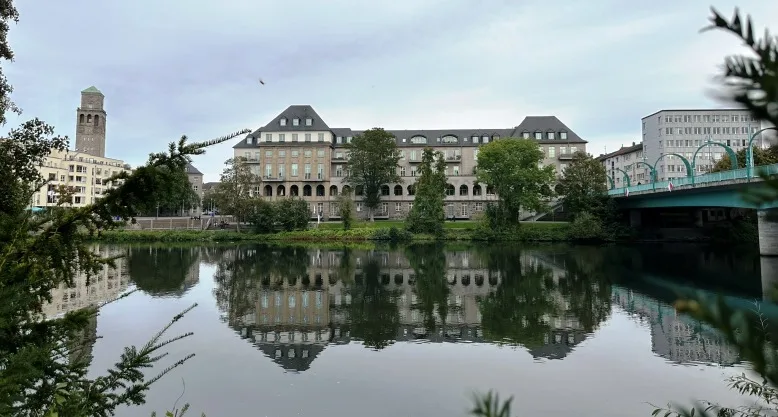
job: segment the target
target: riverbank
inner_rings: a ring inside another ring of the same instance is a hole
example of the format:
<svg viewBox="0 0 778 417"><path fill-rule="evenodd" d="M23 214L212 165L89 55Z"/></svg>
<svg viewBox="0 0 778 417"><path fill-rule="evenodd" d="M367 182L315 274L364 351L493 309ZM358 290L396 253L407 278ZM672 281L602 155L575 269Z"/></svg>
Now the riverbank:
<svg viewBox="0 0 778 417"><path fill-rule="evenodd" d="M395 224L388 222L375 223L361 223L349 230L335 227L335 224L323 224L319 227L303 231L283 232L268 234L259 234L247 231L243 232L220 230L117 230L103 232L94 240L112 243L153 242L240 242L290 241L301 242L335 241L348 242L383 241L430 241L435 240L458 241L501 241L558 242L569 241L569 223L536 222L523 224L516 233L506 234L487 233L474 222L452 222L446 224L444 236L438 239L430 235L412 234L404 230L401 223Z"/></svg>

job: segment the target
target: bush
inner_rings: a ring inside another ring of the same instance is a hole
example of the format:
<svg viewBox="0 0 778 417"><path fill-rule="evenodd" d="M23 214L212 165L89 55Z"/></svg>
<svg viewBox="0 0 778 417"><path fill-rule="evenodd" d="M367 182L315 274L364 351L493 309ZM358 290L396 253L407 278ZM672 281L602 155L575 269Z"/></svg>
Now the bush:
<svg viewBox="0 0 778 417"><path fill-rule="evenodd" d="M372 237L375 240L387 240L393 242L400 242L409 241L413 239L413 234L407 230L401 229L396 228L398 227L392 227L388 229L383 228L381 229L376 229Z"/></svg>
<svg viewBox="0 0 778 417"><path fill-rule="evenodd" d="M569 225L568 233L569 239L579 241L596 241L603 240L604 236L602 221L591 213L585 212L581 212L576 217L574 221Z"/></svg>
<svg viewBox="0 0 778 417"><path fill-rule="evenodd" d="M282 231L306 230L310 221L309 205L302 199L289 198L275 201L275 210L276 222Z"/></svg>
<svg viewBox="0 0 778 417"><path fill-rule="evenodd" d="M255 210L253 214L249 216L248 220L250 224L252 224L255 233L270 233L275 231L276 207L273 203L265 200L258 200L256 203Z"/></svg>

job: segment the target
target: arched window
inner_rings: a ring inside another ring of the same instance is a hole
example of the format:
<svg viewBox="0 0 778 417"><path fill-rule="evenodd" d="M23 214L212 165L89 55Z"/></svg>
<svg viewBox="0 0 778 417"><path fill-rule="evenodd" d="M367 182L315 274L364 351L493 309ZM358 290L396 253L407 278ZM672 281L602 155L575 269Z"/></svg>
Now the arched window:
<svg viewBox="0 0 778 417"><path fill-rule="evenodd" d="M494 187L490 185L488 185L486 189L486 194L489 195L493 195L495 194Z"/></svg>
<svg viewBox="0 0 778 417"><path fill-rule="evenodd" d="M403 192L402 186L400 185L396 185L394 188L394 195L397 196L402 196Z"/></svg>
<svg viewBox="0 0 778 417"><path fill-rule="evenodd" d="M415 144L427 144L428 142L427 138L423 136L419 135L415 136L410 138L410 143Z"/></svg>
<svg viewBox="0 0 778 417"><path fill-rule="evenodd" d="M463 275L461 279L461 282L463 286L468 286L470 283L470 276L468 275Z"/></svg>
<svg viewBox="0 0 778 417"><path fill-rule="evenodd" d="M79 123L82 124L85 122L85 118L84 114L80 114L79 117Z"/></svg>
<svg viewBox="0 0 778 417"><path fill-rule="evenodd" d="M273 189L271 185L266 185L264 189L264 195L267 197L269 197L273 195Z"/></svg>
<svg viewBox="0 0 778 417"><path fill-rule="evenodd" d="M389 196L390 192L389 186L387 185L382 185L380 189L380 192L382 196Z"/></svg>
<svg viewBox="0 0 778 417"><path fill-rule="evenodd" d="M100 117L99 115L95 115L94 118L94 123L95 127L98 127L99 125Z"/></svg>
<svg viewBox="0 0 778 417"><path fill-rule="evenodd" d="M87 115L87 123L91 123L92 121L92 115Z"/></svg>
<svg viewBox="0 0 778 417"><path fill-rule="evenodd" d="M394 279L394 281L395 285L399 285L398 286L403 284L403 275L401 274L395 274Z"/></svg>
<svg viewBox="0 0 778 417"><path fill-rule="evenodd" d="M411 184L407 186L407 191L409 196L414 196L415 194L415 188L414 184Z"/></svg>
<svg viewBox="0 0 778 417"><path fill-rule="evenodd" d="M277 188L277 196L281 197L286 195L285 188L285 186L283 185L279 185Z"/></svg>
<svg viewBox="0 0 778 417"><path fill-rule="evenodd" d="M347 195L351 193L351 187L349 185L345 185L342 190L342 194L346 194Z"/></svg>
<svg viewBox="0 0 778 417"><path fill-rule="evenodd" d="M305 185L303 188L303 196L311 196L312 194L312 187L309 185Z"/></svg>
<svg viewBox="0 0 778 417"><path fill-rule="evenodd" d="M458 141L459 141L457 137L453 135L446 135L441 138L441 143L446 143L450 144L454 143L458 143Z"/></svg>
<svg viewBox="0 0 778 417"><path fill-rule="evenodd" d="M338 194L338 189L336 185L332 185L329 190L330 196L337 196Z"/></svg>
<svg viewBox="0 0 778 417"><path fill-rule="evenodd" d="M446 195L449 196L453 196L455 192L455 189L453 185L451 184L447 184L446 187Z"/></svg>
<svg viewBox="0 0 778 417"><path fill-rule="evenodd" d="M295 197L299 196L299 189L297 185L292 185L290 188L290 196Z"/></svg>
<svg viewBox="0 0 778 417"><path fill-rule="evenodd" d="M459 191L459 195L462 196L468 196L468 189L467 185L464 185L464 184L460 186Z"/></svg>
<svg viewBox="0 0 778 417"><path fill-rule="evenodd" d="M479 184L475 184L473 187L473 196L481 196L482 194L482 189L480 185Z"/></svg>
<svg viewBox="0 0 778 417"><path fill-rule="evenodd" d="M325 196L325 188L323 185L319 184L316 188L316 196Z"/></svg>
<svg viewBox="0 0 778 417"><path fill-rule="evenodd" d="M355 196L362 196L363 194L363 188L361 185L357 185L355 188Z"/></svg>
<svg viewBox="0 0 778 417"><path fill-rule="evenodd" d="M475 284L479 287L483 286L484 282L484 278L483 275L475 275Z"/></svg>

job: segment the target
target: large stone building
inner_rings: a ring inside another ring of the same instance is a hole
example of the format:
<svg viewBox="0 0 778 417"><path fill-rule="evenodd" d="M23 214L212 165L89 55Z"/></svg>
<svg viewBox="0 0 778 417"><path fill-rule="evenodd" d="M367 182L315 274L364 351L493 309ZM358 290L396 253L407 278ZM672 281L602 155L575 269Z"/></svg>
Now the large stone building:
<svg viewBox="0 0 778 417"><path fill-rule="evenodd" d="M106 143L106 113L104 109L104 95L96 87L92 86L81 92L81 102L77 110L76 151L100 157L105 157Z"/></svg>
<svg viewBox="0 0 778 417"><path fill-rule="evenodd" d="M119 172L130 171L131 167L120 159L105 158L106 128L106 113L104 109L104 95L93 86L81 91L81 102L76 115L76 142L75 151L53 152L46 158L40 168L40 175L49 182L33 195L31 205L39 207L54 206L58 201L58 188L62 186L71 187L75 193L69 207L81 207L94 202L108 189L114 186L110 183L104 183L106 179Z"/></svg>
<svg viewBox="0 0 778 417"><path fill-rule="evenodd" d="M598 156L596 159L602 163L606 170L607 176L612 180L608 182L608 186L612 185L616 188L620 188L627 185L627 178L629 178L630 185L635 185L650 182L651 178L648 172L650 170L644 165L637 162L646 162L643 158L643 144L633 142L631 146L622 147L617 151Z"/></svg>
<svg viewBox="0 0 778 417"><path fill-rule="evenodd" d="M200 171L193 165L190 163L185 167L188 179L193 189L197 195L200 202L202 202L204 194L203 173ZM198 204L197 206L188 210L188 215L193 216L199 216L202 212L202 204Z"/></svg>
<svg viewBox="0 0 778 417"><path fill-rule="evenodd" d="M709 141L726 145L735 151L746 148L752 135L761 128L761 123L755 120L746 109L678 109L674 110L662 110L642 118L642 129L644 152L648 163L656 166L658 181L687 176L686 164L677 155L682 156L692 164L697 174L709 171L718 160L727 156L724 146L712 145L702 149L695 158L695 153L699 147ZM754 142L755 146L767 146L766 136L761 135Z"/></svg>
<svg viewBox="0 0 778 417"><path fill-rule="evenodd" d="M382 202L375 214L375 218L403 218L413 205L413 186L423 149L429 146L445 154L449 184L447 189L446 216L466 219L484 210L485 202L497 200L490 188L476 182L475 171L479 146L491 141L509 137L536 139L545 155L544 164L556 166L558 173L564 170L576 151L586 151L586 142L554 116L527 116L518 126L511 128L411 130L389 130L395 137L402 156L397 169L403 183L384 185L381 190ZM310 202L312 213L321 213L325 219L337 218L336 196L346 187L345 178L348 156L345 147L360 131L344 128L330 128L310 105L292 105L263 127L248 135L234 146L235 157L245 157L252 166L253 172L261 177L261 183L254 188L256 192L269 199L296 195ZM365 212L360 196L356 194L356 210L362 216Z"/></svg>

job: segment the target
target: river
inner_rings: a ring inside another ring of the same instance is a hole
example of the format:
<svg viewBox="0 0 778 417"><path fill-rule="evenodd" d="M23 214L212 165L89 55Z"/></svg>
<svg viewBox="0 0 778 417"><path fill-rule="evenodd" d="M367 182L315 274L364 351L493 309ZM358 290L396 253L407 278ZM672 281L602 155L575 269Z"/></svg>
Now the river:
<svg viewBox="0 0 778 417"><path fill-rule="evenodd" d="M115 270L106 270L88 285L82 278L75 288L58 290L47 310L52 315L136 289L130 296L104 306L91 331L100 337L92 348L92 371L96 376L115 363L125 345L142 345L172 317L195 302L199 305L173 326L168 337L191 331L195 335L167 346L170 353L157 370L193 352L195 357L154 384L143 406L120 410L118 416L144 416L191 402L193 416L204 412L210 417L257 416L371 416L466 416L474 393L495 390L503 397L513 396L513 416L649 416L655 405L709 398L729 405L742 405L742 398L727 388L725 378L748 369L717 332L673 310L674 285L723 293L742 303L760 301L769 279L761 276L773 268L752 251L720 250L680 244L599 247L491 245L419 245L370 249L305 246L273 247L247 244L211 246L97 246L104 254L126 254Z"/></svg>

